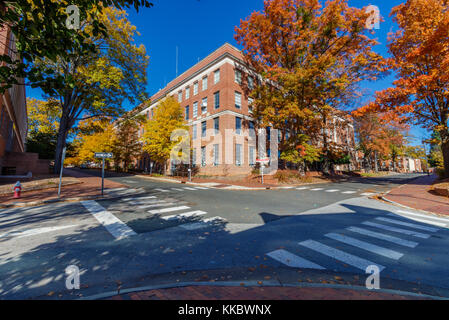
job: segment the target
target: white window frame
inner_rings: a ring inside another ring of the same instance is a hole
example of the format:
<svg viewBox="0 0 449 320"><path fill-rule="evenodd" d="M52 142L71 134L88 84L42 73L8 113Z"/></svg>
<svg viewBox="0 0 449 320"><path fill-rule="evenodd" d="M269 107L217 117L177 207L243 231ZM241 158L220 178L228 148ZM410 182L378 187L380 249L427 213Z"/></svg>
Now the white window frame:
<svg viewBox="0 0 449 320"><path fill-rule="evenodd" d="M242 108L242 94L240 92L236 91L235 92L235 108L240 109ZM240 104L237 103L238 99L240 102ZM238 98L239 96L239 100Z"/></svg>
<svg viewBox="0 0 449 320"><path fill-rule="evenodd" d="M236 166L241 166L243 165L242 160L242 153L243 147L242 149L242 144L237 144L236 142L235 147L235 162ZM240 149L240 152L238 152L238 149Z"/></svg>
<svg viewBox="0 0 449 320"><path fill-rule="evenodd" d="M185 98L186 100L190 98L190 87L186 87L185 92Z"/></svg>
<svg viewBox="0 0 449 320"><path fill-rule="evenodd" d="M198 88L199 84L198 81L196 81L193 86L193 94L194 96L198 94Z"/></svg>
<svg viewBox="0 0 449 320"><path fill-rule="evenodd" d="M214 162L214 166L218 166L220 165L219 152L219 148L220 150L219 146L221 145L217 144L214 144L213 147Z"/></svg>
<svg viewBox="0 0 449 320"><path fill-rule="evenodd" d="M235 69L235 82L239 84L240 86L242 83L242 71L238 69Z"/></svg>
<svg viewBox="0 0 449 320"><path fill-rule="evenodd" d="M216 84L220 82L220 69L219 69L215 71L214 74L214 84Z"/></svg>
<svg viewBox="0 0 449 320"><path fill-rule="evenodd" d="M204 76L206 77L203 77L202 82L202 91L204 91L208 89L208 76Z"/></svg>
<svg viewBox="0 0 449 320"><path fill-rule="evenodd" d="M207 113L208 103L208 98L206 97L202 99L201 106L201 114L205 114Z"/></svg>
<svg viewBox="0 0 449 320"><path fill-rule="evenodd" d="M193 118L199 117L198 116L198 102L194 102L193 105Z"/></svg>

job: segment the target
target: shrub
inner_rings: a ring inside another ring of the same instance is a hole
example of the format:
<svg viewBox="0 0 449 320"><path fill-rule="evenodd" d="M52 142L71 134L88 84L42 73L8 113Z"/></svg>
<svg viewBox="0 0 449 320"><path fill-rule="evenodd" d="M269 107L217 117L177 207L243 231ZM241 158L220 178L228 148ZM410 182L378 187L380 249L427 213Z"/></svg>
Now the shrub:
<svg viewBox="0 0 449 320"><path fill-rule="evenodd" d="M438 176L440 179L444 179L446 177L444 168L442 167L437 167L435 172L436 172Z"/></svg>

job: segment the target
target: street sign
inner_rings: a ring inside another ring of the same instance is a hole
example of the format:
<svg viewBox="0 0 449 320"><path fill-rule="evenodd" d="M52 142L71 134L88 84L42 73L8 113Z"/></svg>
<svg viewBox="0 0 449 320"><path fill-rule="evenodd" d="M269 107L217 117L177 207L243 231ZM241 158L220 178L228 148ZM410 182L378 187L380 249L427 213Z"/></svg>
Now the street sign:
<svg viewBox="0 0 449 320"><path fill-rule="evenodd" d="M105 159L109 159L113 158L113 154L111 153L101 152L103 153L95 153L95 158L103 159L102 160L102 178L101 193L103 197L104 195L104 177L105 163Z"/></svg>
<svg viewBox="0 0 449 320"><path fill-rule="evenodd" d="M106 159L108 159L113 158L113 154L111 153L95 153L95 158Z"/></svg>

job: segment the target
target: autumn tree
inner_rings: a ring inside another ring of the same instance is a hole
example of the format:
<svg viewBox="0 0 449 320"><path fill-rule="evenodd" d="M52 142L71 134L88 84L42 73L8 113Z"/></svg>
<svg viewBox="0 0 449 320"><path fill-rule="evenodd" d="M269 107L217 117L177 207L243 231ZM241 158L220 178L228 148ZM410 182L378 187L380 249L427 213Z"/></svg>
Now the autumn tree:
<svg viewBox="0 0 449 320"><path fill-rule="evenodd" d="M116 126L116 141L113 148L114 158L114 162L117 168L121 166L126 171L128 170L129 166L133 160L139 157L143 153L142 143L139 138L139 130L145 121L145 117L141 115L132 117L127 116L118 120L115 124Z"/></svg>
<svg viewBox="0 0 449 320"><path fill-rule="evenodd" d="M254 12L236 28L236 39L242 46L246 62L257 75L254 89L247 92L253 99L254 116L261 126L271 126L282 131L281 145L289 146L285 142L288 131L291 135L306 134L309 138L320 136L325 158L323 169L327 172L332 151L328 135L325 129L331 127L337 109L341 109L347 101L356 95L358 84L364 80L373 80L383 72L383 58L371 50L377 42L369 37L365 26L369 16L364 9L349 7L346 0L329 0L324 6L317 0L265 0L263 12ZM298 144L304 143L308 139L299 139Z"/></svg>
<svg viewBox="0 0 449 320"><path fill-rule="evenodd" d="M392 87L376 93L375 101L364 107L366 110L383 111L393 111L398 114L407 116L410 122L439 133L441 140L441 147L444 163L445 174L449 177L449 98L448 94L449 86L449 40L448 36L449 30L449 3L445 0L410 0L393 8L390 14L398 25L398 30L389 36L389 51L391 56L388 60L391 70L395 71L397 78L393 83Z"/></svg>
<svg viewBox="0 0 449 320"><path fill-rule="evenodd" d="M144 127L145 131L143 136L144 150L150 155L151 159L163 164L165 171L167 168L167 163L170 158L171 153L173 149L179 142L179 140L172 141L172 135L176 130L181 129L188 130L184 125L184 116L183 111L179 103L172 97L167 97L158 104L155 110L153 119L148 121L147 122Z"/></svg>
<svg viewBox="0 0 449 320"><path fill-rule="evenodd" d="M11 31L9 46L11 54L0 55L0 62L4 62L0 68L0 93L15 84L24 84L42 88L47 94L55 88L65 88L68 84L75 85L76 79L58 77L59 75L39 64L35 64L36 60L45 59L55 62L70 60L73 55L83 56L95 53L98 49L91 41L85 41L91 38L92 33L67 27L67 20L71 21L74 11L66 9L70 6L76 6L79 14L79 22L90 21L92 32L95 36L108 37L108 29L102 17L104 8L112 6L122 10L133 6L137 11L141 7L151 7L152 3L145 0L17 0L13 1L0 1L0 25L8 27ZM6 44L6 38L1 38L0 43ZM27 82L22 81L26 78Z"/></svg>
<svg viewBox="0 0 449 320"><path fill-rule="evenodd" d="M148 59L144 45L135 45L134 35L138 35L135 27L128 21L126 12L112 7L102 8L99 18L106 29L107 37L95 33L95 21L86 20L80 31L89 35L87 41L96 47L95 53L81 55L73 54L56 59L58 60L44 59L36 60L36 65L52 72L57 77L63 80L63 86L53 88L48 95L60 102L61 117L59 125L55 164L55 171L59 170L61 161L62 151L66 143L68 133L76 122L91 118L118 117L123 111L123 103L127 101L131 103L146 100L145 88Z"/></svg>

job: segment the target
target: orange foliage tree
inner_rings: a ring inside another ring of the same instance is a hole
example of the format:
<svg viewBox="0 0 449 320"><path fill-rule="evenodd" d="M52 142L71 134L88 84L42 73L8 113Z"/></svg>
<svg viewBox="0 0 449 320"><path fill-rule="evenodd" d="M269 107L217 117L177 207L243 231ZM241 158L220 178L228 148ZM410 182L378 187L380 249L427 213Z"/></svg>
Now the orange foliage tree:
<svg viewBox="0 0 449 320"><path fill-rule="evenodd" d="M393 112L401 116L406 116L410 122L439 133L444 161L445 174L449 177L449 35L449 5L447 0L410 0L393 8L391 15L399 27L397 31L389 35L389 51L392 57L388 59L388 66L397 73L397 78L393 83L393 87L376 93L375 101L362 108L361 112Z"/></svg>
<svg viewBox="0 0 449 320"><path fill-rule="evenodd" d="M342 107L348 99L353 98L356 93L358 84L363 80L376 79L383 71L383 58L371 50L377 42L369 37L369 33L366 29L366 23L369 16L364 9L349 7L346 0L328 0L324 6L319 0L265 0L263 12L254 12L236 28L236 39L242 46L246 62L251 67L259 81L255 82L254 88L246 93L254 98L253 114L259 126L271 126L283 132L280 145L295 148L311 138L322 142L325 162L323 168L326 173L328 167L327 162L332 151L327 131L322 129L330 126L335 110ZM297 136L297 141L285 141L287 136L290 140Z"/></svg>

